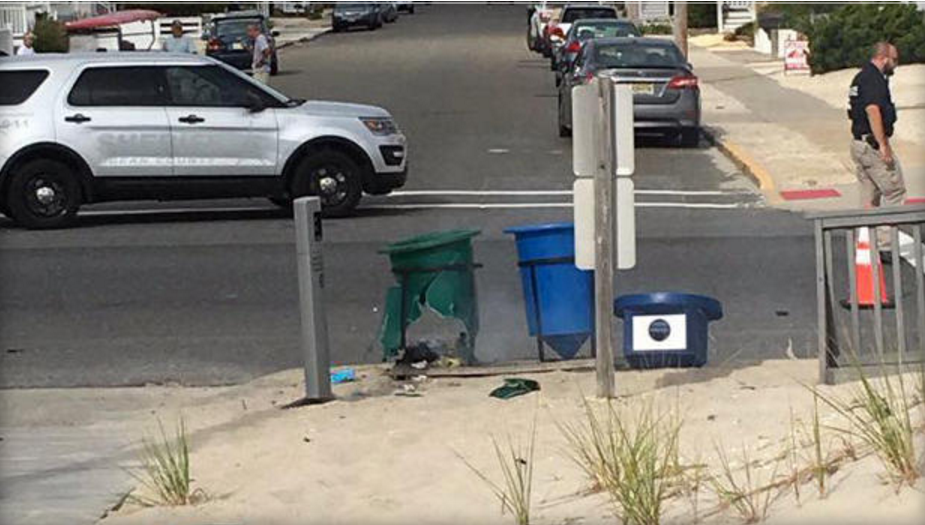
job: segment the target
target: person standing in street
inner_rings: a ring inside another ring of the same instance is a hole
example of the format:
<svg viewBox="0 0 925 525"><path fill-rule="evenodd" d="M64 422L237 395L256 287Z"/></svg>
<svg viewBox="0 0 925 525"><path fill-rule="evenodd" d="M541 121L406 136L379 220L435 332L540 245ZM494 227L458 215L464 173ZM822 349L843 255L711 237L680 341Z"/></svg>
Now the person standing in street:
<svg viewBox="0 0 925 525"><path fill-rule="evenodd" d="M35 51L33 47L34 39L34 34L28 31L23 37L23 44L18 49L16 53L17 56L21 56L34 55Z"/></svg>
<svg viewBox="0 0 925 525"><path fill-rule="evenodd" d="M268 83L271 69L271 50L268 39L261 31L259 25L255 24L250 24L247 29L247 34L251 41L252 57L252 67L253 77L260 82L266 84Z"/></svg>
<svg viewBox="0 0 925 525"><path fill-rule="evenodd" d="M897 119L897 112L891 96L889 81L899 63L899 55L895 46L887 42L879 42L874 46L871 59L853 79L849 92L849 115L853 140L851 146L851 155L856 167L856 175L860 184L863 207L898 206L903 205L906 195L906 188L900 164L893 150L890 142ZM878 232L878 244L885 263L892 262L889 253L891 242L888 228L880 228Z"/></svg>
<svg viewBox="0 0 925 525"><path fill-rule="evenodd" d="M174 20L171 25L171 35L165 39L162 44L162 48L165 52L176 53L196 54L197 51L194 42L188 36L184 35L183 26L181 20Z"/></svg>

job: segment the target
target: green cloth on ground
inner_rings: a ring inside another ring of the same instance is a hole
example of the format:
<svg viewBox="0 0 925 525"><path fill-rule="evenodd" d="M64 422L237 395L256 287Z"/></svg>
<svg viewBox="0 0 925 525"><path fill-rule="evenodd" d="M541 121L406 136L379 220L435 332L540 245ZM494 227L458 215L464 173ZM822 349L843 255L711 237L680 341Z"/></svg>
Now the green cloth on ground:
<svg viewBox="0 0 925 525"><path fill-rule="evenodd" d="M540 391L540 386L537 381L523 378L505 378L504 385L493 390L489 395L499 399L508 399L529 393L533 391Z"/></svg>

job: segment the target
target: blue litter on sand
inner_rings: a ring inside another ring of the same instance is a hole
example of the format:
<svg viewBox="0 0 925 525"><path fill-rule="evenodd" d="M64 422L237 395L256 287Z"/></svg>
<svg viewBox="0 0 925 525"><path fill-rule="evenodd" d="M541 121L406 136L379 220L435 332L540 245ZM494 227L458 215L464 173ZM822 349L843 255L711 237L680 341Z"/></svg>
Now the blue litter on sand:
<svg viewBox="0 0 925 525"><path fill-rule="evenodd" d="M355 381L356 377L355 370L351 368L331 372L331 383L336 384Z"/></svg>

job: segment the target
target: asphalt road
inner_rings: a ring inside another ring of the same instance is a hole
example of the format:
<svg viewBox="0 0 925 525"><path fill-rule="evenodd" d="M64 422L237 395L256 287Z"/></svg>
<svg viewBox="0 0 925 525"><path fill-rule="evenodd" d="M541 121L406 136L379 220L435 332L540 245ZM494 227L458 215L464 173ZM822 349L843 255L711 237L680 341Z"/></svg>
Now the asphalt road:
<svg viewBox="0 0 925 525"><path fill-rule="evenodd" d="M378 31L331 34L281 53L282 73L272 83L293 96L377 104L391 110L410 139L411 176L404 193L368 200L356 218L325 221L327 302L333 356L338 363L378 362L382 354L376 342L385 290L393 282L385 257L376 252L386 243L411 234L448 228L475 227L484 232L475 240L481 324L476 356L486 362L534 356L533 341L527 337L514 246L504 227L570 219L570 141L556 137L555 88L546 61L526 50L524 6L450 6L425 6ZM260 200L219 202L111 204L89 207L76 229L44 232L22 231L0 218L0 387L55 387L179 383L200 385L233 383L300 364L297 285L292 220ZM797 216L765 208L756 188L714 148L679 149L666 142L645 140L637 151L638 266L617 276L617 292L680 290L712 295L722 301L727 315L712 331L712 366L731 366L751 360L813 353L814 264L809 224ZM455 330L431 321L411 334L426 337L428 329Z"/></svg>

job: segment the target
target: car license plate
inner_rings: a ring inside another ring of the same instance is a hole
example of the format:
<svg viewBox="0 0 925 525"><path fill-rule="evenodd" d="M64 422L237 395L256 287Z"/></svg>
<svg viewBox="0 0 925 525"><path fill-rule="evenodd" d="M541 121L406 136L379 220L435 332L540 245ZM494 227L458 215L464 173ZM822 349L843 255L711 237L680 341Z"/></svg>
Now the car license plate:
<svg viewBox="0 0 925 525"><path fill-rule="evenodd" d="M240 50L244 49L244 48L243 44L239 42L236 42L232 44L232 49L235 50Z"/></svg>
<svg viewBox="0 0 925 525"><path fill-rule="evenodd" d="M654 95L654 84L650 83L632 83L632 89L634 94L649 95Z"/></svg>

